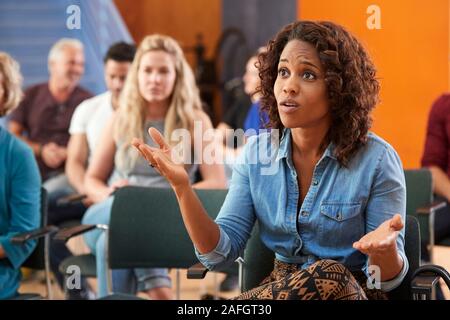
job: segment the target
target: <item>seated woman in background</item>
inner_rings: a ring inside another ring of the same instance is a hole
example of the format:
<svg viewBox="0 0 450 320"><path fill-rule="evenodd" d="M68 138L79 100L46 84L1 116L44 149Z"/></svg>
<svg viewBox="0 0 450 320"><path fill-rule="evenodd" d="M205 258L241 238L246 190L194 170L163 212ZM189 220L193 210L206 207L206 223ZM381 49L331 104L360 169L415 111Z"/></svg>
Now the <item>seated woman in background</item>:
<svg viewBox="0 0 450 320"><path fill-rule="evenodd" d="M152 148L138 140L132 142L142 155L169 181L177 196L185 224L202 263L210 269L234 260L245 245L257 220L263 243L275 253L274 270L260 286L242 294L239 299L387 299L386 292L400 285L409 268L404 249L404 224L406 197L404 175L400 159L394 149L386 142L369 131L371 124L370 113L378 101L379 86L374 65L361 44L342 27L330 22L299 21L288 25L268 44L267 52L260 54L261 105L269 114L271 131L250 138L240 158L240 163L235 164L229 192L216 220L210 219L192 189L185 168L174 163L170 155L170 147L154 128L150 128L150 134L161 148ZM375 288L367 287L367 276L377 269ZM255 157L262 148L273 151L270 155ZM269 159L273 170L263 171Z"/></svg>
<svg viewBox="0 0 450 320"><path fill-rule="evenodd" d="M193 138L194 122L204 131L212 128L211 122L207 115L202 111L199 93L192 71L188 64L178 43L170 37L159 35L152 35L144 38L137 51L124 87L117 112L106 126L86 174L85 187L89 197L98 203L87 210L82 223L91 224L108 224L113 200L111 194L115 188L127 185L169 188L168 182L143 160L130 144L134 136L151 144L151 140L147 132L150 127L155 127L170 139L178 129L186 129ZM152 299L168 299L172 297L170 280L166 269L136 269L132 270L113 271L113 292L131 293L137 290L146 292ZM195 188L224 188L226 184L223 165L202 162L199 166L194 164L187 167L189 181L194 182L196 172L198 167L203 180L194 184ZM86 234L85 239L88 245L97 257L97 270L99 285L99 296L106 295L105 259L103 254L105 238L98 230ZM107 180L113 171L112 186L107 186ZM200 153L203 150L191 150L191 154ZM204 143L202 147L207 148L208 144Z"/></svg>
<svg viewBox="0 0 450 320"><path fill-rule="evenodd" d="M450 159L449 155L450 147L450 132L448 129L450 126L450 94L446 93L439 97L433 104L429 113L425 145L421 161L422 167L427 167L430 171L432 175L433 187L433 192L436 197L435 201L444 201L447 203L446 207L436 212L434 219L434 239L436 244L445 239L450 237ZM429 239L422 237L422 247L421 254L424 261L430 261L429 248Z"/></svg>
<svg viewBox="0 0 450 320"><path fill-rule="evenodd" d="M14 245L9 241L16 234L30 231L39 227L40 219L40 193L41 181L39 171L32 151L24 142L13 136L5 129L0 126L0 299L10 298L17 294L21 277L20 267L36 246L36 241L28 241L23 245ZM21 88L21 77L18 63L4 52L0 52L0 117L2 117L18 105L22 95Z"/></svg>

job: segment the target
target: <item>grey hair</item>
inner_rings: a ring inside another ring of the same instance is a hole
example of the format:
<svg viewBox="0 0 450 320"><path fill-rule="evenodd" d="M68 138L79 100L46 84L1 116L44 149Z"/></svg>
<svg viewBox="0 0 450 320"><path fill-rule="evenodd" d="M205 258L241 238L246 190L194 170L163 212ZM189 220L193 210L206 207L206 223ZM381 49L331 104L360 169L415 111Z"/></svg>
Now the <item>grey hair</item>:
<svg viewBox="0 0 450 320"><path fill-rule="evenodd" d="M73 38L62 38L56 42L51 48L48 55L48 65L49 65L51 61L57 58L58 56L63 50L64 49L68 47L76 48L82 50L83 50L84 47L81 41L77 39Z"/></svg>

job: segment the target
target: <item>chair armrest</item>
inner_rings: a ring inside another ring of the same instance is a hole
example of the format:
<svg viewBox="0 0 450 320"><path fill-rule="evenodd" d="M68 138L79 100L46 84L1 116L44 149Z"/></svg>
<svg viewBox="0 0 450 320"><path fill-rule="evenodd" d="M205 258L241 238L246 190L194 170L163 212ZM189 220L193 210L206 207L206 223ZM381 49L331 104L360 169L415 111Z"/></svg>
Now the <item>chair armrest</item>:
<svg viewBox="0 0 450 320"><path fill-rule="evenodd" d="M439 278L442 278L450 290L450 274L447 270L440 266L436 265L425 265L418 268L414 273L412 277L411 290L413 295L413 299L417 300L421 298L420 300L430 300L432 291L434 286L438 283Z"/></svg>
<svg viewBox="0 0 450 320"><path fill-rule="evenodd" d="M59 230L56 226L51 225L41 228L37 229L27 232L15 235L15 236L10 239L11 243L16 244L23 244L27 241L40 238L45 236L49 234L53 234Z"/></svg>
<svg viewBox="0 0 450 320"><path fill-rule="evenodd" d="M63 197L57 200L57 205L59 206L63 206L80 202L88 196L84 194L73 193L75 194L71 194L65 197Z"/></svg>
<svg viewBox="0 0 450 320"><path fill-rule="evenodd" d="M57 232L55 236L54 235L54 240L67 242L70 238L77 236L94 229L98 228L98 225L94 225L90 224L89 225L83 224L69 228L65 228Z"/></svg>
<svg viewBox="0 0 450 320"><path fill-rule="evenodd" d="M188 268L187 273L187 278L190 279L204 279L206 275L209 270L204 266L200 263L198 263Z"/></svg>
<svg viewBox="0 0 450 320"><path fill-rule="evenodd" d="M423 207L417 208L416 213L422 215L428 215L432 212L439 210L447 206L445 201L435 201L431 204Z"/></svg>

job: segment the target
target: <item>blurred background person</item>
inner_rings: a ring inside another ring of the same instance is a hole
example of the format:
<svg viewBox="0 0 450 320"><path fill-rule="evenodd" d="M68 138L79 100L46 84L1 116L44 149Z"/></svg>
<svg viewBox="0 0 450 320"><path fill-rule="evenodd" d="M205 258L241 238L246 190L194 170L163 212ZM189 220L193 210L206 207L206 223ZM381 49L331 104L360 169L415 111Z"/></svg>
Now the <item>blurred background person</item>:
<svg viewBox="0 0 450 320"><path fill-rule="evenodd" d="M39 227L40 221L40 190L41 182L38 168L31 149L22 141L13 136L5 128L0 127L0 299L10 298L17 294L21 278L21 265L32 252L36 245L36 241L28 241L22 245L15 245L10 242L11 237L18 233L27 232ZM21 86L22 79L17 62L4 52L0 52L0 118L16 107L22 97Z"/></svg>
<svg viewBox="0 0 450 320"><path fill-rule="evenodd" d="M430 169L432 175L433 185L433 192L435 193L437 201L442 200L447 201L447 206L436 212L434 221L435 241L437 243L450 236L450 141L450 94L444 94L435 101L432 106L429 115L426 137L425 146L421 162L422 166ZM428 243L428 239L422 239L422 259L429 262L429 256L427 247Z"/></svg>
<svg viewBox="0 0 450 320"><path fill-rule="evenodd" d="M54 44L49 53L48 58L49 81L32 86L25 91L24 98L18 107L11 115L9 125L10 132L23 140L32 148L38 163L42 179L46 182L45 186L48 191L59 189L67 184L63 176L56 177L63 173L65 161L67 156L67 145L69 138L69 126L72 115L76 107L84 100L93 96L89 92L78 86L80 80L84 72L84 60L83 45L79 40L64 38ZM54 181L46 181L53 177Z"/></svg>
<svg viewBox="0 0 450 320"><path fill-rule="evenodd" d="M125 84L118 110L107 123L86 174L85 189L88 195L96 204L90 207L83 218L83 224L108 224L113 200L112 192L117 188L128 185L169 188L168 183L156 170L148 166L147 162L141 158L131 145L132 137L138 137L150 144L151 139L148 133L150 126L161 132L171 141L172 134L181 129L190 133L189 149L191 155L202 155L209 144L204 142L201 150L192 150L197 145L193 140L194 121L197 121L201 126L203 132L213 128L210 119L202 110L199 92L192 72L178 43L171 37L160 35L152 35L145 37L138 49ZM113 291L120 293L135 293L139 291L145 292L152 299L172 299L171 282L166 269L140 269L113 270ZM226 188L225 177L222 164L208 164L203 161L199 166L191 157L186 165L191 181L194 182L197 170L201 173L202 180L193 185L197 188ZM96 256L97 264L98 293L100 297L107 295L104 250L105 234L96 230L85 234L85 241Z"/></svg>
<svg viewBox="0 0 450 320"><path fill-rule="evenodd" d="M76 109L73 115L69 129L70 137L67 149L67 157L65 169L65 176L68 181L66 186L53 191L49 197L49 203L48 224L59 226L65 222L73 220L81 220L86 208L93 202L89 197L85 197L84 180L88 164L96 147L104 126L112 114L118 107L120 94L123 88L127 74L135 54L135 46L124 42L120 42L112 45L108 50L104 58L104 73L105 81L108 91L92 98L83 101ZM65 244L59 241L51 241L50 259L52 270L56 277L58 283L63 290L64 277L59 271L58 265L71 254ZM83 278L81 290L67 290L69 299L84 299L89 297L87 282ZM69 200L72 195L78 196L73 198ZM66 198L66 203L61 203Z"/></svg>
<svg viewBox="0 0 450 320"><path fill-rule="evenodd" d="M264 129L267 122L268 124L268 117L266 113L261 110L259 102L261 95L259 91L261 80L259 76L258 63L258 54L264 51L265 47L262 47L250 57L247 62L245 72L242 78L245 94L240 96L225 114L223 120L217 127L218 138L220 144L224 143L225 151L225 159L231 159L231 163L225 163L225 170L228 183L230 182L232 174L233 159L238 156L241 151L246 139L243 134L242 139L234 138L238 135L236 130L243 130L246 135L250 135L257 134L259 129ZM238 288L238 275L227 274L219 287L219 291L226 292L232 291Z"/></svg>

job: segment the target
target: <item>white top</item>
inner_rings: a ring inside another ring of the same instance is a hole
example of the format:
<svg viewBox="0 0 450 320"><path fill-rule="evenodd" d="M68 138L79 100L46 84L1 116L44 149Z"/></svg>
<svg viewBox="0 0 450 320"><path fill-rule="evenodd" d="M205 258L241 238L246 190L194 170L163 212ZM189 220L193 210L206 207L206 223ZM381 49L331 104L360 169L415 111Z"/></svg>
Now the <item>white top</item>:
<svg viewBox="0 0 450 320"><path fill-rule="evenodd" d="M71 135L76 134L86 134L89 151L89 163L92 156L103 129L113 112L111 101L111 93L108 91L104 93L83 101L76 109L72 117L69 132Z"/></svg>

